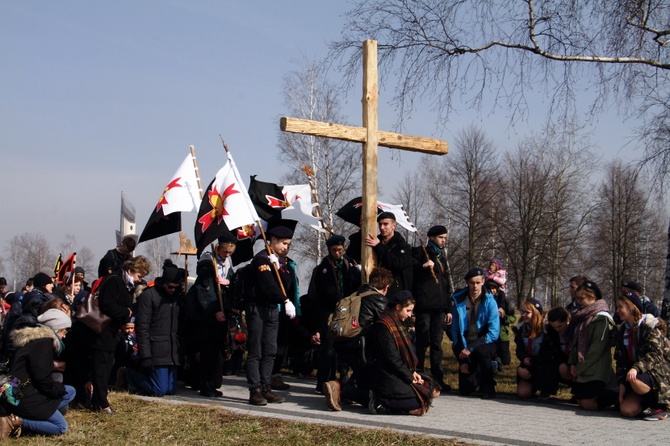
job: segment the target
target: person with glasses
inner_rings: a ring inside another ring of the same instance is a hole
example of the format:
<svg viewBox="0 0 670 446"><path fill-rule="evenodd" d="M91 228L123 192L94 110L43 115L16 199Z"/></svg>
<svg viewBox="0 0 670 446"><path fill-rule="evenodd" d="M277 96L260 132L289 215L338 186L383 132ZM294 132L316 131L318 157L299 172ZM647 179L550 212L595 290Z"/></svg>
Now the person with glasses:
<svg viewBox="0 0 670 446"><path fill-rule="evenodd" d="M459 392L463 395L470 395L479 387L483 398L490 399L496 396L493 364L497 349L495 342L499 338L500 326L498 306L494 298L484 286L486 273L482 268L473 268L467 272L464 278L467 283L468 287L454 293L452 297L454 304L452 311L452 348L459 364Z"/></svg>
<svg viewBox="0 0 670 446"><path fill-rule="evenodd" d="M183 296L184 270L177 267L170 259L164 261L161 276L156 278L154 286L148 287L138 296L135 328L137 337L140 371L127 368L119 368L117 374L117 388L126 388L133 393L159 397L175 393L176 371L179 364L179 357L177 337L179 314L179 304Z"/></svg>
<svg viewBox="0 0 670 446"><path fill-rule="evenodd" d="M587 410L596 410L604 408L614 403L615 395L611 393L607 387L613 376L611 344L611 333L614 327L614 322L609 312L607 302L602 298L602 294L597 284L590 280L586 280L576 289L575 299L578 310L572 317L572 334L571 351L568 362L573 380L573 393L580 407Z"/></svg>
<svg viewBox="0 0 670 446"><path fill-rule="evenodd" d="M636 293L628 292L616 298L616 311L622 322L617 328L614 338L617 381L619 385L619 411L626 417L636 417L641 414L646 421L657 421L667 418L667 406L670 401L670 342L666 336L667 327L651 314L645 314L642 301ZM650 408L643 414L644 407Z"/></svg>
<svg viewBox="0 0 670 446"><path fill-rule="evenodd" d="M84 405L89 406L93 410L112 415L115 411L111 408L107 397L108 391L108 384L113 366L116 346L116 336L120 328L129 321L133 315L132 307L133 303L133 293L136 287L143 282L143 278L151 272L150 262L144 256L138 256L124 262L121 274L108 276L100 279L98 303L100 311L111 319L108 327L98 334L80 321L76 320L73 324L72 336L74 344L73 348L76 352L72 356L74 369L81 372L75 378L78 397ZM85 395L91 396L89 401Z"/></svg>
<svg viewBox="0 0 670 446"><path fill-rule="evenodd" d="M515 335L516 351L516 355L520 362L516 372L517 380L517 396L522 399L532 397L540 388L540 380L543 373L542 362L540 356L541 347L544 340L543 317L543 311L541 303L537 300L533 298L528 298L521 304L520 321L513 329Z"/></svg>

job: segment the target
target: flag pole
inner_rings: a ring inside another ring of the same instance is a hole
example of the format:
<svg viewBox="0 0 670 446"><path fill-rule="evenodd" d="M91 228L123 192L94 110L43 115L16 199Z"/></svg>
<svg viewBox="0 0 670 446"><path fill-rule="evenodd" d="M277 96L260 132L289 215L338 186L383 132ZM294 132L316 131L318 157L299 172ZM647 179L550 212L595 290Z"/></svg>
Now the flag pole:
<svg viewBox="0 0 670 446"><path fill-rule="evenodd" d="M190 145L189 149L191 154L194 166L196 176L201 200L204 198L204 193L195 154L194 146ZM220 307L221 311L224 315L224 321L225 319L225 315L222 294L221 286L217 279L215 280L216 292ZM216 259L216 255L214 243L210 244L212 251L212 261L215 275L218 279L218 265Z"/></svg>
<svg viewBox="0 0 670 446"><path fill-rule="evenodd" d="M430 260L430 258L425 245L421 237L418 237L419 241L421 245L426 258L426 262ZM439 281L436 275L433 266L429 267L432 276L435 281L435 283L439 283Z"/></svg>
<svg viewBox="0 0 670 446"><path fill-rule="evenodd" d="M239 173L234 162L230 151L222 136L223 135L219 135L224 148L226 152L227 156L233 167L233 172L238 182L243 185L244 184L239 176ZM260 230L266 249L269 254L273 254L273 251L269 244L264 230L259 218L255 221ZM287 298L287 294L280 276L279 271L276 265L272 261L271 263L277 280L283 295ZM246 201L248 207L252 214L257 216L256 210L251 204L249 198Z"/></svg>
<svg viewBox="0 0 670 446"><path fill-rule="evenodd" d="M314 185L313 178L315 174L309 165L305 165L301 170L306 174L310 188L312 196L312 200L316 203L316 210L317 214L316 216L321 218L320 222L323 229L327 231L333 236L334 232L329 226L327 226L323 219L323 214L320 205L318 201L318 193ZM325 240L329 239L325 232L323 235Z"/></svg>

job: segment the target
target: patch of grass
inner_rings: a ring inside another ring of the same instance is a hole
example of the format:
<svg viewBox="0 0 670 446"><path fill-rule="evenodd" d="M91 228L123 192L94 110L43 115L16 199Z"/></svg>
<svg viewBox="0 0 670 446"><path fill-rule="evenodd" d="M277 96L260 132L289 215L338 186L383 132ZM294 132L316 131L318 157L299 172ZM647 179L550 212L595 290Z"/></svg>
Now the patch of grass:
<svg viewBox="0 0 670 446"><path fill-rule="evenodd" d="M108 445L215 445L254 446L269 444L276 446L303 446L326 445L358 446L375 445L415 445L419 446L438 445L465 445L465 443L401 433L389 430L365 429L320 425L233 413L217 406L208 406L147 401L126 393L111 392L110 399L117 413L111 416L82 410L71 410L66 416L71 428L65 435L57 437L23 436L12 442L17 445L80 445L85 446Z"/></svg>

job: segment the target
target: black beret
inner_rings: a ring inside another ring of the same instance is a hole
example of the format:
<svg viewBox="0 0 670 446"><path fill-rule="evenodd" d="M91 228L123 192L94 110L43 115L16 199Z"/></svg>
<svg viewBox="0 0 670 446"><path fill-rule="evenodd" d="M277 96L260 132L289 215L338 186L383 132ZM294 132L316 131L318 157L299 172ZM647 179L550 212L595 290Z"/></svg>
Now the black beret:
<svg viewBox="0 0 670 446"><path fill-rule="evenodd" d="M532 298L528 298L527 297L526 302L528 302L538 310L541 315L543 313L543 309L541 304L539 301L539 300Z"/></svg>
<svg viewBox="0 0 670 446"><path fill-rule="evenodd" d="M400 290L389 298L388 301L388 307L393 307L396 305L400 304L408 299L413 298L413 297L410 291L406 290Z"/></svg>
<svg viewBox="0 0 670 446"><path fill-rule="evenodd" d="M469 270L466 274L464 278L466 280L468 280L473 277L478 276L486 276L486 275L485 271L481 268L474 268Z"/></svg>
<svg viewBox="0 0 670 446"><path fill-rule="evenodd" d="M639 309L641 314L644 314L642 303L638 295L634 293L630 292L624 292L626 293L622 293L622 297L629 300L631 303Z"/></svg>
<svg viewBox="0 0 670 446"><path fill-rule="evenodd" d="M598 300L602 299L602 293L598 286L595 282L588 280L581 285L581 287L585 288L592 291L596 296L597 301Z"/></svg>
<svg viewBox="0 0 670 446"><path fill-rule="evenodd" d="M337 245L344 245L346 240L344 236L340 235L331 235L326 242L326 246L329 247Z"/></svg>
<svg viewBox="0 0 670 446"><path fill-rule="evenodd" d="M396 221L396 219L395 215L391 212L388 212L387 211L380 213L377 217L377 222L378 222L383 219L390 219L394 221Z"/></svg>
<svg viewBox="0 0 670 446"><path fill-rule="evenodd" d="M642 286L637 282L630 280L623 282L622 287L628 288L637 292L641 294L643 291Z"/></svg>
<svg viewBox="0 0 670 446"><path fill-rule="evenodd" d="M283 226L276 226L268 231L268 235L269 235L278 239L292 239L294 234L292 230L290 228Z"/></svg>
<svg viewBox="0 0 670 446"><path fill-rule="evenodd" d="M445 226L439 225L435 225L430 228L427 233L428 236L436 236L444 234L447 234L447 230Z"/></svg>
<svg viewBox="0 0 670 446"><path fill-rule="evenodd" d="M237 237L232 233L228 231L227 231L218 237L217 241L219 244L226 243L236 244L237 242Z"/></svg>

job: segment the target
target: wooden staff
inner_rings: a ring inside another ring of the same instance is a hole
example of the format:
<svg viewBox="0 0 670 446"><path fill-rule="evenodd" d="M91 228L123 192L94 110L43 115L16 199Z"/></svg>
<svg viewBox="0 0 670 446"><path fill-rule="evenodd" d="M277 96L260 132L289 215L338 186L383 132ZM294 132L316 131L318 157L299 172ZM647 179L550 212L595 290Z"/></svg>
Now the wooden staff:
<svg viewBox="0 0 670 446"><path fill-rule="evenodd" d="M426 248L425 245L420 237L419 236L419 240L422 247L424 253L426 257L427 261L431 260L428 253ZM439 284L439 281L436 275L432 266L429 267L432 276L435 281L435 283Z"/></svg>
<svg viewBox="0 0 670 446"><path fill-rule="evenodd" d="M201 200L204 198L204 192L203 190L200 176L193 144L189 148L191 153L195 171ZM224 321L225 319L225 314L221 287L217 280L215 280L215 288L221 311L224 315ZM215 245L212 243L210 244L212 251L212 260L215 274L218 278L218 265L216 259Z"/></svg>

